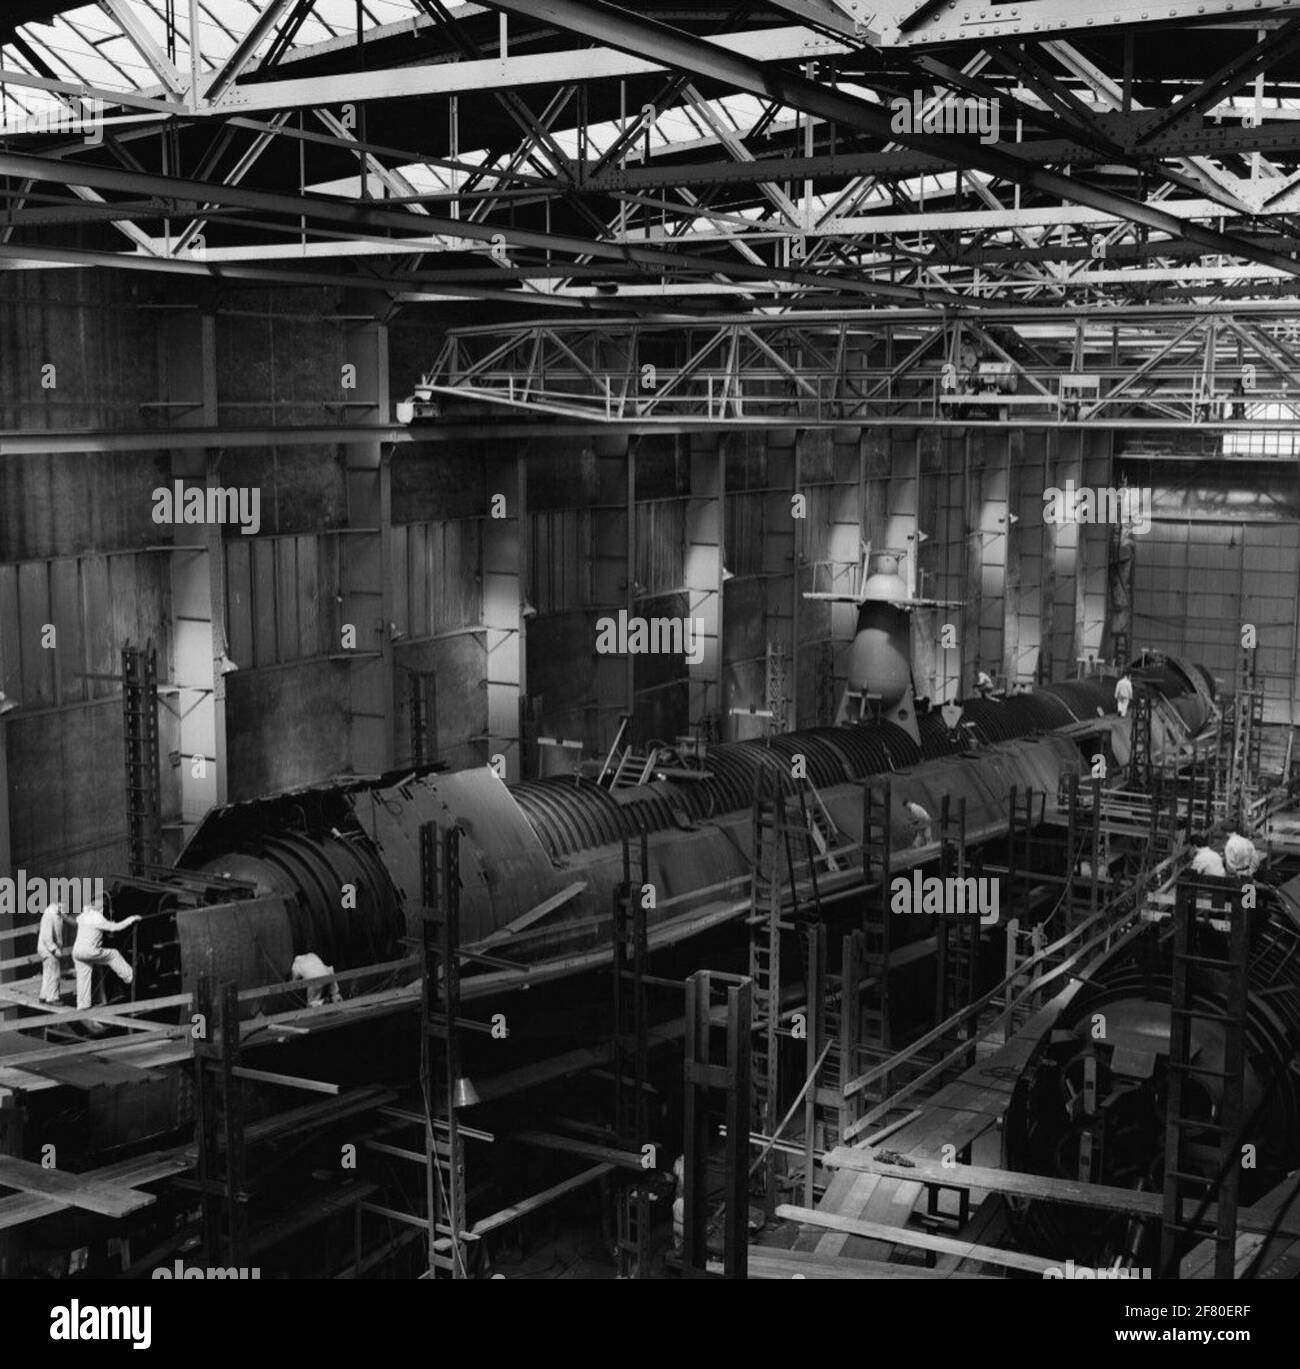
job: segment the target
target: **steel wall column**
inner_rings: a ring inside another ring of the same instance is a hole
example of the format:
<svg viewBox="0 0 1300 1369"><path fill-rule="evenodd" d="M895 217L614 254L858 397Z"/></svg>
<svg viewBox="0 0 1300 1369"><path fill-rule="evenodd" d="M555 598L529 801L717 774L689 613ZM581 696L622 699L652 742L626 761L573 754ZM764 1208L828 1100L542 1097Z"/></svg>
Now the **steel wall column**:
<svg viewBox="0 0 1300 1369"><path fill-rule="evenodd" d="M180 768L180 819L185 837L211 807L226 802L228 790L225 705L226 683L219 664L226 652L224 534L220 525L208 524L198 528L183 527L171 536L178 545L171 558L171 623L174 682L181 687L176 703ZM160 371L165 389L163 400L176 428L215 428L219 422L216 380L216 318L210 313L187 312L166 317L160 333ZM171 448L171 476L189 485L220 486L222 452L218 449ZM196 756L204 759L204 776L193 775Z"/></svg>
<svg viewBox="0 0 1300 1369"><path fill-rule="evenodd" d="M342 575L344 620L356 628L356 657L349 666L349 757L354 773L380 773L395 765L395 703L394 654L388 630L393 619L391 581L391 480L389 454L378 435L374 440L346 444L345 455L348 530L343 539ZM350 329L343 340L343 364L355 366L356 389L341 390L341 398L363 421L379 427L389 423L387 328L370 321Z"/></svg>
<svg viewBox="0 0 1300 1369"><path fill-rule="evenodd" d="M639 613L637 594L639 559L637 506L636 445L625 439L614 439L615 445L621 447L624 454L624 482L626 531L625 548L624 599L629 617ZM625 676L625 709L636 721L637 687L636 656L629 653L626 659Z"/></svg>
<svg viewBox="0 0 1300 1369"><path fill-rule="evenodd" d="M1049 523L1044 516L1041 523L1040 624L1039 628L1040 640L1039 675L1045 681L1053 679L1057 660L1057 645L1055 635L1055 614L1057 587L1057 568L1059 529L1057 524ZM1049 428L1045 434L1042 475L1042 487L1045 492L1057 483L1061 443L1061 434Z"/></svg>
<svg viewBox="0 0 1300 1369"><path fill-rule="evenodd" d="M10 870L12 866L7 768L7 753L6 748L7 730L3 715L0 715L0 869Z"/></svg>
<svg viewBox="0 0 1300 1369"><path fill-rule="evenodd" d="M1057 676L1076 674L1082 645L1081 628L1082 607L1081 569L1083 550L1082 527L1072 520L1053 527L1054 558L1051 575L1053 588L1053 655ZM1073 433L1057 442L1052 483L1064 493L1067 481L1073 481L1077 491L1087 480L1081 434Z"/></svg>
<svg viewBox="0 0 1300 1369"><path fill-rule="evenodd" d="M633 438L594 439L582 458L595 460L597 505L589 510L588 546L581 549L591 570L589 597L593 708L585 727L585 742L603 756L614 739L620 714L634 714L633 671L634 658L595 653L597 619L608 616L616 622L619 612L636 613L636 555Z"/></svg>
<svg viewBox="0 0 1300 1369"><path fill-rule="evenodd" d="M911 564L904 563L901 571L921 598L934 591L922 573L922 528L921 524L922 474L921 434L916 430L890 429L888 477L884 486L884 495L888 502L885 546L906 550ZM950 686L946 655L939 646L937 629L942 627L948 612L942 609L937 616L923 613L912 614L912 663L914 675L930 681L930 688L922 687L920 692L941 699L948 697L946 689L958 694L959 678Z"/></svg>
<svg viewBox="0 0 1300 1369"><path fill-rule="evenodd" d="M1076 598L1076 655L1100 655L1108 598L1108 565L1111 527L1104 524L1090 524L1080 529ZM1113 431L1080 432L1082 475L1092 487L1099 489L1114 483Z"/></svg>
<svg viewBox="0 0 1300 1369"><path fill-rule="evenodd" d="M700 663L689 665L690 722L693 728L711 714L716 718L720 736L726 736L726 701L722 699L723 581L726 482L725 455L715 437L692 437L690 458L691 494L687 504L686 531L685 582L688 593L688 616L703 622L703 649Z"/></svg>
<svg viewBox="0 0 1300 1369"><path fill-rule="evenodd" d="M862 541L870 541L877 550L889 545L889 474L891 431L884 430L878 434L862 435L852 447L832 449L849 453L844 459L836 458L833 469L835 484L831 491L830 526L826 555L839 565L831 568L838 572L833 578L825 572L811 588L852 594L858 589ZM858 605L847 602L830 602L827 625L833 640L834 692L830 717L816 717L818 726L833 723L847 679L852 645L857 629ZM868 481L865 443L871 442L883 463L883 479Z"/></svg>
<svg viewBox="0 0 1300 1369"><path fill-rule="evenodd" d="M958 442L961 465L961 502L960 507L962 556L958 576L958 592L965 586L960 628L962 693L973 691L977 670L982 669L981 650L981 633L984 611L984 595L980 509L981 471L974 466L974 439L970 429L966 429Z"/></svg>
<svg viewBox="0 0 1300 1369"><path fill-rule="evenodd" d="M831 433L796 432L790 445L785 445L786 430L773 430L768 438L766 486L769 492L764 495L762 570L765 576L766 641L779 644L784 662L785 730L797 728L800 582L799 567L803 521L793 518L792 496L806 493L801 484L805 450L809 444L832 441Z"/></svg>
<svg viewBox="0 0 1300 1369"><path fill-rule="evenodd" d="M13 869L11 848L7 764L7 732L6 717L0 714L0 871L9 872ZM17 925L15 915L0 915L0 931L10 930ZM0 984L15 977L20 972L16 970L5 971L0 970ZM0 1022L18 1014L16 1009L8 1010L0 1007ZM13 941L0 941L0 946L12 947ZM0 954L0 958L10 958L11 952L7 950ZM4 1252L3 1238L0 1236L0 1257ZM3 1105L4 1091L0 1089L0 1105ZM0 1268L0 1277L4 1277L4 1271ZM4 1147L0 1145L0 1154Z"/></svg>
<svg viewBox="0 0 1300 1369"><path fill-rule="evenodd" d="M1006 499L1004 513L1005 551L1003 620L1003 672L1010 689L1020 679L1030 673L1021 657L1021 581L1019 524L1013 521L1020 507L1024 477L1024 432L1007 433L1005 473Z"/></svg>
<svg viewBox="0 0 1300 1369"><path fill-rule="evenodd" d="M1006 434L998 433L980 433L972 439L974 458L972 462L972 526L975 557L980 593L977 656L981 669L1002 671L1008 692L1012 683L1005 672L1006 552L1005 536L1009 504L1005 465Z"/></svg>
<svg viewBox="0 0 1300 1369"><path fill-rule="evenodd" d="M502 493L505 497L506 518L489 517L484 520L482 550L482 620L486 628L484 670L489 757L505 757L504 779L523 779L521 745L521 702L526 694L523 605L524 597L525 457L517 451L490 464L488 479L488 499Z"/></svg>

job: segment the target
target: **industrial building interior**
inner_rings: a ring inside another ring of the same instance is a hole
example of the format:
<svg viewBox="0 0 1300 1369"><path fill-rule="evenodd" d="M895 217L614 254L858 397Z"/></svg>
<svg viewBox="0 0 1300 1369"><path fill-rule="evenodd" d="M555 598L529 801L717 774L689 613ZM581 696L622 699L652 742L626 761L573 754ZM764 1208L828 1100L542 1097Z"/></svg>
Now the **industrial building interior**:
<svg viewBox="0 0 1300 1369"><path fill-rule="evenodd" d="M1300 1267L1300 267L1300 7L1289 0L782 0L621 8L598 0L5 0L0 27L0 1275L8 1279L1295 1279Z"/></svg>

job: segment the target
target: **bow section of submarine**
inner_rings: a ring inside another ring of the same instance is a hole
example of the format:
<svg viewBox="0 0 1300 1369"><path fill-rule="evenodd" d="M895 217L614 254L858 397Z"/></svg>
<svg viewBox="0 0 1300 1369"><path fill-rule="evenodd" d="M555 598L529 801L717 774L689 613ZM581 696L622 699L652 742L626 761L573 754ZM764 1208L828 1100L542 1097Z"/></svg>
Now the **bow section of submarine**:
<svg viewBox="0 0 1300 1369"><path fill-rule="evenodd" d="M1055 797L1065 776L1084 773L1099 748L1119 765L1127 761L1130 720L1116 716L1114 679L1080 679L1001 698L978 697L939 709L915 707L909 669L904 685L898 658L901 619L879 622L879 604L864 604L858 631L884 637L854 643L848 690L866 694L884 672L900 675L875 719L710 746L703 758L672 757L643 784L614 790L575 775L507 784L488 767L457 772L397 775L325 785L214 809L199 825L177 863L187 894L174 900L174 938L155 929L146 978L160 992L191 988L200 972L250 988L285 981L294 957L311 950L340 972L409 956L421 916L419 831L429 820L461 829L461 945L493 951L519 968L466 967L464 997L498 994L594 969L609 960L610 916L627 836L648 833L649 873L657 902L648 915L651 949L702 935L748 913L753 798L760 773L768 769L788 784L798 756L820 800L831 843L847 848L843 860L828 862L819 880L824 905L853 897L862 891L861 862L850 849L862 838L866 779L890 776L895 844L907 860L917 826L908 804L938 815L944 798L965 803L967 840L978 841L1005 833L1011 788ZM1134 687L1151 693L1154 755L1198 732L1213 715L1213 681L1199 666L1159 657L1129 671Z"/></svg>

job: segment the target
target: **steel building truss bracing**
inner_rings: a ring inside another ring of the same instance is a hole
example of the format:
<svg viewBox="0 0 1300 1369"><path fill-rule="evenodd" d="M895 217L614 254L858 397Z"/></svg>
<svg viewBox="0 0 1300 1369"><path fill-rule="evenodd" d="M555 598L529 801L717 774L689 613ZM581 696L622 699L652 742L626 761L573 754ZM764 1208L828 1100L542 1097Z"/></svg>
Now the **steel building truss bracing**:
<svg viewBox="0 0 1300 1369"><path fill-rule="evenodd" d="M640 6L637 13L588 0L554 0L541 17L531 0L493 0L487 7L434 0L99 0L98 5L18 0L0 25L0 112L5 181L0 259L6 267L92 266L178 274L208 281L359 285L405 302L487 299L495 305L642 316L727 304L738 312L886 303L975 309L1010 300L1029 309L1104 303L1289 300L1294 292L1300 183L1300 4L1234 5L1171 0L1155 9L1122 0L1088 8L1041 0L1005 7L797 0L745 8Z"/></svg>
<svg viewBox="0 0 1300 1369"><path fill-rule="evenodd" d="M808 425L1006 417L1034 423L1111 423L1122 427L1140 419L1230 428L1224 454L1263 455L1244 439L1256 431L1289 430L1300 413L1300 324L1291 318L1241 307L1222 312L1054 311L1018 321L999 313L919 320L909 313L793 313L666 322L532 323L451 330L416 392L416 416L456 415L468 402L597 421L731 425L744 420Z"/></svg>

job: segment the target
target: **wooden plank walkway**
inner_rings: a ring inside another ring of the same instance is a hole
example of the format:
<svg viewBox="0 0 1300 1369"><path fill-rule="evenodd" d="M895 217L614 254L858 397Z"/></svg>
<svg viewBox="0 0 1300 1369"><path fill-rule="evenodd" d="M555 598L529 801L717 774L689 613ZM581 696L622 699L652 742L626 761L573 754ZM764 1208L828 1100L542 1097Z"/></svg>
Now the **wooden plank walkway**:
<svg viewBox="0 0 1300 1369"><path fill-rule="evenodd" d="M1163 1215L1163 1194L986 1167L919 1160L904 1165L872 1159L868 1152L842 1147L832 1150L823 1161L829 1167L881 1175L907 1182L932 1183L1116 1212L1127 1212L1159 1218ZM1238 1230L1244 1233L1268 1233L1276 1219L1276 1214L1249 1208L1238 1211ZM1300 1216L1281 1226L1277 1234L1300 1238ZM1202 1218L1207 1224L1216 1221L1217 1209L1212 1204Z"/></svg>
<svg viewBox="0 0 1300 1369"><path fill-rule="evenodd" d="M110 1184L89 1174L79 1174L52 1168L11 1156L0 1155L0 1186L56 1200L63 1204L106 1216L119 1218L156 1201L154 1196L125 1186Z"/></svg>
<svg viewBox="0 0 1300 1369"><path fill-rule="evenodd" d="M941 1162L945 1145L959 1152L995 1125L1008 1106L1014 1086L1040 1039L1082 986L1077 981L1069 985L1035 1013L1014 1037L925 1102L922 1115L889 1136L886 1148L916 1160ZM919 1181L841 1168L830 1183L817 1209L822 1213L859 1219L887 1228L904 1228L925 1188ZM795 1249L811 1250L824 1257L840 1256L848 1248L857 1257L887 1261L892 1245L879 1239L858 1240L863 1233L843 1229L801 1233Z"/></svg>

